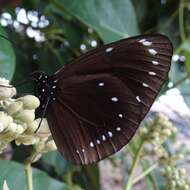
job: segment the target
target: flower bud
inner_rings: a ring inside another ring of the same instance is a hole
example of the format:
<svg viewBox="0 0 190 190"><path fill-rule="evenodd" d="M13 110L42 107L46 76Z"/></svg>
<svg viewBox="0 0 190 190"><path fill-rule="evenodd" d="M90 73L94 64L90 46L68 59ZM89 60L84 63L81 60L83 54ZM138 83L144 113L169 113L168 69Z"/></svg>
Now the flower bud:
<svg viewBox="0 0 190 190"><path fill-rule="evenodd" d="M173 126L172 129L173 133L175 133L179 130L177 128Z"/></svg>
<svg viewBox="0 0 190 190"><path fill-rule="evenodd" d="M27 109L32 110L37 108L38 106L39 108L40 103L39 99L36 97L32 95L27 95L25 96L18 99L18 100L22 101L24 106L24 109Z"/></svg>
<svg viewBox="0 0 190 190"><path fill-rule="evenodd" d="M177 185L175 180L172 180L171 183L172 187L176 187L176 185Z"/></svg>
<svg viewBox="0 0 190 190"><path fill-rule="evenodd" d="M48 123L46 119L43 119L43 120L39 129L37 132L37 134L40 138L44 138L44 140L48 138L51 134L49 128ZM36 122L40 123L41 118L39 118L35 120L38 121Z"/></svg>
<svg viewBox="0 0 190 190"><path fill-rule="evenodd" d="M25 135L18 137L15 141L16 144L18 145L22 144L27 145L32 145L38 142L39 142L39 138L37 137L35 137L31 135L30 137L30 135L26 136L28 135L23 136Z"/></svg>
<svg viewBox="0 0 190 190"><path fill-rule="evenodd" d="M27 124L32 122L35 118L35 115L34 110L22 110L22 111L16 114L15 117L17 119L21 121L22 122L28 123Z"/></svg>
<svg viewBox="0 0 190 190"><path fill-rule="evenodd" d="M189 190L190 189L190 185L186 184L185 183L184 190Z"/></svg>
<svg viewBox="0 0 190 190"><path fill-rule="evenodd" d="M172 134L172 130L170 129L163 129L162 133L167 136L170 136Z"/></svg>
<svg viewBox="0 0 190 190"><path fill-rule="evenodd" d="M0 100L2 100L13 97L16 93L16 89L13 87L10 88L9 81L5 79L1 78L0 79L0 86L1 84L0 89Z"/></svg>
<svg viewBox="0 0 190 190"><path fill-rule="evenodd" d="M35 119L33 122L29 123L27 129L26 128L26 133L34 133L38 127L39 125L39 121L38 123Z"/></svg>
<svg viewBox="0 0 190 190"><path fill-rule="evenodd" d="M20 125L15 124L17 123L10 123L8 127L7 126L6 134L12 136L16 136L23 133L24 131L23 127Z"/></svg>
<svg viewBox="0 0 190 190"><path fill-rule="evenodd" d="M35 146L36 152L40 152L43 151L43 150L45 146L45 142L41 141L38 142L40 143L35 144Z"/></svg>
<svg viewBox="0 0 190 190"><path fill-rule="evenodd" d="M45 150L48 151L52 151L57 149L57 147L54 141L55 140L51 140L47 142L45 146Z"/></svg>
<svg viewBox="0 0 190 190"><path fill-rule="evenodd" d="M179 171L180 175L185 175L186 173L186 172L185 168L179 168Z"/></svg>
<svg viewBox="0 0 190 190"><path fill-rule="evenodd" d="M16 101L18 102L14 102L8 106L7 111L9 115L12 115L19 111L23 108L23 103L20 101Z"/></svg>
<svg viewBox="0 0 190 190"><path fill-rule="evenodd" d="M3 112L0 112L0 132L2 132L9 124L9 123L13 121L13 119L9 116Z"/></svg>

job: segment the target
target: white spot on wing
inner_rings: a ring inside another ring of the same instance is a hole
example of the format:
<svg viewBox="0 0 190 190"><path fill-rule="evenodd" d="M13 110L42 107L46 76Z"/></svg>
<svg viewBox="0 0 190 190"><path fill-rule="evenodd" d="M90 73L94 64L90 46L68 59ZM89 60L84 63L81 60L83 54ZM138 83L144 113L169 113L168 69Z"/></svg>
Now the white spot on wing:
<svg viewBox="0 0 190 190"><path fill-rule="evenodd" d="M148 49L149 53L152 55L156 55L158 52L154 49Z"/></svg>
<svg viewBox="0 0 190 190"><path fill-rule="evenodd" d="M141 43L145 46L149 46L152 45L152 42L148 41L145 41Z"/></svg>
<svg viewBox="0 0 190 190"><path fill-rule="evenodd" d="M105 83L101 82L97 85L100 86L104 86L104 84Z"/></svg>
<svg viewBox="0 0 190 190"><path fill-rule="evenodd" d="M110 52L114 49L111 47L108 48L104 51L109 52Z"/></svg>
<svg viewBox="0 0 190 190"><path fill-rule="evenodd" d="M152 64L155 65L159 65L159 62L157 61L152 61Z"/></svg>
<svg viewBox="0 0 190 190"><path fill-rule="evenodd" d="M99 144L101 143L100 140L97 139L96 141L98 145Z"/></svg>
<svg viewBox="0 0 190 190"><path fill-rule="evenodd" d="M112 135L114 134L110 131L108 131L109 138L110 137L114 136Z"/></svg>
<svg viewBox="0 0 190 190"><path fill-rule="evenodd" d="M102 140L105 141L106 139L105 135L102 135Z"/></svg>
<svg viewBox="0 0 190 190"><path fill-rule="evenodd" d="M79 152L80 151L76 150L76 153L79 154Z"/></svg>
<svg viewBox="0 0 190 190"><path fill-rule="evenodd" d="M146 41L146 39L143 39L139 40L140 43L142 43Z"/></svg>
<svg viewBox="0 0 190 190"><path fill-rule="evenodd" d="M113 97L110 99L114 102L117 102L119 99L117 97Z"/></svg>
<svg viewBox="0 0 190 190"><path fill-rule="evenodd" d="M118 127L117 126L116 131L121 131L121 129L122 128Z"/></svg>
<svg viewBox="0 0 190 190"><path fill-rule="evenodd" d="M139 96L136 96L137 101L140 102L141 102L141 100Z"/></svg>
<svg viewBox="0 0 190 190"><path fill-rule="evenodd" d="M145 87L149 87L149 85L145 83L143 83L141 84Z"/></svg>
<svg viewBox="0 0 190 190"><path fill-rule="evenodd" d="M157 74L154 72L149 72L149 75L155 76Z"/></svg>
<svg viewBox="0 0 190 190"><path fill-rule="evenodd" d="M123 118L123 114L119 114L117 115L121 118Z"/></svg>
<svg viewBox="0 0 190 190"><path fill-rule="evenodd" d="M92 142L90 142L90 147L94 147L94 143Z"/></svg>
<svg viewBox="0 0 190 190"><path fill-rule="evenodd" d="M82 150L83 154L85 151L83 148Z"/></svg>

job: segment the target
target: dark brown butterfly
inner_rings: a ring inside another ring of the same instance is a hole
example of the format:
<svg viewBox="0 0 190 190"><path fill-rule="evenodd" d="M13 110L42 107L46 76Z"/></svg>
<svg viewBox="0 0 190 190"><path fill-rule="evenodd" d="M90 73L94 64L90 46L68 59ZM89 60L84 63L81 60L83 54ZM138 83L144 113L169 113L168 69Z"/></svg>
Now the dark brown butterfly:
<svg viewBox="0 0 190 190"><path fill-rule="evenodd" d="M53 138L61 154L67 159L77 164L86 164L95 163L116 152L129 142L135 133L140 123L143 119L150 108L167 76L170 66L172 51L172 44L166 36L160 35L144 35L130 38L102 46L83 55L61 69L51 76L48 76L41 72L32 73L32 78L35 82L35 93L39 98L41 102L41 109L46 111L47 118Z"/></svg>

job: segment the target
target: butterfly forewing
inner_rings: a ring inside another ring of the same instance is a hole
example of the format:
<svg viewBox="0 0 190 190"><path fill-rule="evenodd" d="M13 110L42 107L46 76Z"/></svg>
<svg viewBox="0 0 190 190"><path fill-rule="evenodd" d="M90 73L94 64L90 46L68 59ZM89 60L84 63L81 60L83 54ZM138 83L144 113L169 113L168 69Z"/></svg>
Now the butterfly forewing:
<svg viewBox="0 0 190 190"><path fill-rule="evenodd" d="M145 36L140 36L123 40L103 46L103 47L91 51L81 56L52 76L54 80L57 80L56 97L56 101L48 106L48 121L54 138L59 150L67 159L79 164L85 164L94 163L120 150L131 139L140 123L151 106L163 83L167 76L169 70L172 53L172 47L170 42L165 36L157 35L149 35Z"/></svg>

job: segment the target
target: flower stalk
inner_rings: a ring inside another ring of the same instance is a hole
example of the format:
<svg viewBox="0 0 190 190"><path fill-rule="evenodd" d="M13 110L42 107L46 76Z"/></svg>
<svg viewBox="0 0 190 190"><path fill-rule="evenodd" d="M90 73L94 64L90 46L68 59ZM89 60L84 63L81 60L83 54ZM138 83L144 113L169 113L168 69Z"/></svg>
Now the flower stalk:
<svg viewBox="0 0 190 190"><path fill-rule="evenodd" d="M31 163L27 161L26 161L24 165L25 172L26 178L27 190L33 190L33 181L32 178L33 180L32 176L32 172Z"/></svg>
<svg viewBox="0 0 190 190"><path fill-rule="evenodd" d="M140 145L135 156L134 160L132 164L132 166L129 172L128 179L125 190L131 190L133 183L133 176L137 166L141 157L141 156L143 149L145 141L142 141L140 144Z"/></svg>

